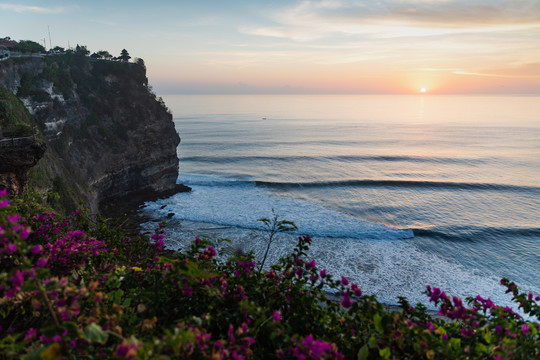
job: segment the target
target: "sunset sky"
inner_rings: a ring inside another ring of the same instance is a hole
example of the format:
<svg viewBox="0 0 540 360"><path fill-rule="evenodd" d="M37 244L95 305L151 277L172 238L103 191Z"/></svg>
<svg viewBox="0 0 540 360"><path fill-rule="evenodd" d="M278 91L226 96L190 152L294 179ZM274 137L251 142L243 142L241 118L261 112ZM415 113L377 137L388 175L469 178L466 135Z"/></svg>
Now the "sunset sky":
<svg viewBox="0 0 540 360"><path fill-rule="evenodd" d="M8 36L16 40L32 40L49 45L48 25L53 46L86 45L90 51L106 50L117 56L124 47L135 57L144 58L150 81L159 94L182 93L419 93L423 87L428 94L447 93L481 93L540 94L540 0L381 0L331 0L309 1L277 0L238 0L102 1L57 0L39 1L20 0L10 2L0 1L0 37Z"/></svg>

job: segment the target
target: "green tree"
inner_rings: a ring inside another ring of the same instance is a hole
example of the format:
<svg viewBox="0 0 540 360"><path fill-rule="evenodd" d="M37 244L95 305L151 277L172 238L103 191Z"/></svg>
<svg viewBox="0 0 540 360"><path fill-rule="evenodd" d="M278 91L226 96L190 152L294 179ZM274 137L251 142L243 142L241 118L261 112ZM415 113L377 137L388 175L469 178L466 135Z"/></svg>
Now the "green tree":
<svg viewBox="0 0 540 360"><path fill-rule="evenodd" d="M86 56L90 54L90 52L85 45L81 46L77 44L75 51L75 54L78 55Z"/></svg>
<svg viewBox="0 0 540 360"><path fill-rule="evenodd" d="M132 58L131 57L126 49L124 49L121 51L121 55L117 58L119 59L124 62L130 61L128 60Z"/></svg>
<svg viewBox="0 0 540 360"><path fill-rule="evenodd" d="M36 42L29 40L22 40L18 42L18 44L13 47L13 50L18 51L24 53L40 53L45 52L45 48L43 46Z"/></svg>
<svg viewBox="0 0 540 360"><path fill-rule="evenodd" d="M145 70L146 70L146 66L144 60L140 58L135 58L134 61L134 63L140 66Z"/></svg>
<svg viewBox="0 0 540 360"><path fill-rule="evenodd" d="M101 50L96 53L101 56L101 58L108 60L112 59L113 57L109 52L104 50Z"/></svg>

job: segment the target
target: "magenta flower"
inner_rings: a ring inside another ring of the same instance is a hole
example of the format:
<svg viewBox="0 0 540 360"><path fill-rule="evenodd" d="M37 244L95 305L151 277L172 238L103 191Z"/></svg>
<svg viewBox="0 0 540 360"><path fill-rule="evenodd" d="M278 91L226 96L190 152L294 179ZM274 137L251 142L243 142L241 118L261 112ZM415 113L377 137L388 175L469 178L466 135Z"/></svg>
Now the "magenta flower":
<svg viewBox="0 0 540 360"><path fill-rule="evenodd" d="M28 227L22 227L19 236L20 234L20 236L22 240L26 240L28 237L30 233L30 228Z"/></svg>
<svg viewBox="0 0 540 360"><path fill-rule="evenodd" d="M17 247L16 244L12 243L10 243L6 245L6 253L9 255L15 253L17 251Z"/></svg>
<svg viewBox="0 0 540 360"><path fill-rule="evenodd" d="M354 295L358 297L360 297L362 296L362 292L358 285L359 284L354 283L351 285L351 289L354 291Z"/></svg>
<svg viewBox="0 0 540 360"><path fill-rule="evenodd" d="M523 324L522 326L522 330L523 334L529 334L530 330L529 324Z"/></svg>
<svg viewBox="0 0 540 360"><path fill-rule="evenodd" d="M43 258L41 258L36 262L36 266L39 267L45 267L47 264L47 260Z"/></svg>
<svg viewBox="0 0 540 360"><path fill-rule="evenodd" d="M326 269L324 269L320 271L320 274L321 278L325 278L327 275Z"/></svg>
<svg viewBox="0 0 540 360"><path fill-rule="evenodd" d="M37 330L33 328L32 328L27 331L24 339L26 342L30 342L31 341L35 338L37 334Z"/></svg>
<svg viewBox="0 0 540 360"><path fill-rule="evenodd" d="M31 249L32 254L39 254L41 252L42 248L42 246L40 245L34 245Z"/></svg>
<svg viewBox="0 0 540 360"><path fill-rule="evenodd" d="M290 355L297 359L336 359L340 360L343 359L343 355L337 351L335 344L330 344L324 341L319 340L312 337L312 335L308 335L302 340L294 346L291 346L288 351Z"/></svg>
<svg viewBox="0 0 540 360"><path fill-rule="evenodd" d="M315 268L316 264L315 260L311 260L311 261L306 263L306 268L309 269Z"/></svg>
<svg viewBox="0 0 540 360"><path fill-rule="evenodd" d="M23 273L18 270L16 270L13 276L9 278L13 286L14 290L20 290L21 286L24 284L24 280Z"/></svg>
<svg viewBox="0 0 540 360"><path fill-rule="evenodd" d="M6 188L5 188L1 190L0 191L0 196L8 196L8 193Z"/></svg>
<svg viewBox="0 0 540 360"><path fill-rule="evenodd" d="M273 314L273 321L275 322L279 322L281 318L281 315L279 311L274 311Z"/></svg>
<svg viewBox="0 0 540 360"><path fill-rule="evenodd" d="M341 276L341 281L344 286L347 286L349 283L349 281L343 276Z"/></svg>
<svg viewBox="0 0 540 360"><path fill-rule="evenodd" d="M13 216L8 216L8 222L15 224L20 218L20 216L19 215L15 215Z"/></svg>
<svg viewBox="0 0 540 360"><path fill-rule="evenodd" d="M342 307L346 309L350 308L352 306L352 302L351 301L348 293L347 292L343 292L342 294L343 298L340 304L341 304Z"/></svg>

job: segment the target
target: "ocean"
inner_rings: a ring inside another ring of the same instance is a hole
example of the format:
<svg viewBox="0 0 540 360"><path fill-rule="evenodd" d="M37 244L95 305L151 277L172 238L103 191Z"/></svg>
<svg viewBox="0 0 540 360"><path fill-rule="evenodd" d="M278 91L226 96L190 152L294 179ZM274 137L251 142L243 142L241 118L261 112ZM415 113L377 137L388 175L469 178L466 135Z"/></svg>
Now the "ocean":
<svg viewBox="0 0 540 360"><path fill-rule="evenodd" d="M197 236L231 239L226 251L253 251L260 258L265 247L263 225L258 219L275 215L296 223L299 233L283 235L272 247L269 262L274 262L293 248L298 235L309 234L314 240L309 256L330 273L358 282L365 293L374 294L384 303L396 305L398 296L405 296L413 303L421 302L432 308L423 293L426 285L440 287L449 294L464 297L480 294L502 305L510 305L510 298L499 283L500 277L507 277L516 282L521 289L540 293L540 97L511 96L375 95L166 95L163 99L172 112L176 128L182 140L178 148L180 171L178 182L192 187L193 191L146 204L142 212L153 219L168 221L166 246L181 251ZM150 230L156 223L150 222L144 225Z"/></svg>

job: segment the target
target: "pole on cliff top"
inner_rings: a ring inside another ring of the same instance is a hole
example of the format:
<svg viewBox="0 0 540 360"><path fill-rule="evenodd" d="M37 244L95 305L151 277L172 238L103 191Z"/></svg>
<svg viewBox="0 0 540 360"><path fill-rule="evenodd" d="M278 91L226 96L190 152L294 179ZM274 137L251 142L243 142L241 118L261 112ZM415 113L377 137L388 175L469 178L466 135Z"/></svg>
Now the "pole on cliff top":
<svg viewBox="0 0 540 360"><path fill-rule="evenodd" d="M50 28L48 24L47 26L48 28L49 41L50 49L49 47L50 51L52 48L52 44L50 32Z"/></svg>

